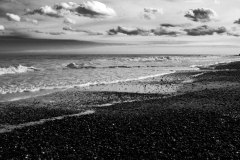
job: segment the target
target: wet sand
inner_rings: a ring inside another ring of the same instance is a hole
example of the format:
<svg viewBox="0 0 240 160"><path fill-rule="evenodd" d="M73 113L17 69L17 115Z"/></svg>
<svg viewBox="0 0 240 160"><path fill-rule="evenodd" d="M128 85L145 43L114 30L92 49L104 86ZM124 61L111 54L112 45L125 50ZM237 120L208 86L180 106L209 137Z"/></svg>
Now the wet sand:
<svg viewBox="0 0 240 160"><path fill-rule="evenodd" d="M218 65L215 69L192 71L179 71L175 73L142 81L135 81L117 84L101 85L82 89L76 88L63 92L18 101L1 103L0 112L1 131L0 136L0 158L5 159L195 159L240 159L240 153L240 69L240 62L234 62L234 63ZM30 122L36 122L35 124L27 125ZM91 114L81 114L86 112Z"/></svg>

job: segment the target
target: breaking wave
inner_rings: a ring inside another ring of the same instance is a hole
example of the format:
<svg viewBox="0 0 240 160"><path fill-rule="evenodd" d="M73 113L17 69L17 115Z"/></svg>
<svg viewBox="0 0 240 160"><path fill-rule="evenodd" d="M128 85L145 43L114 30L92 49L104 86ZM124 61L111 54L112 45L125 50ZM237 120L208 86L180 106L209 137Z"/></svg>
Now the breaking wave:
<svg viewBox="0 0 240 160"><path fill-rule="evenodd" d="M209 55L202 57L195 55L197 56L181 56L173 55L171 56L151 56L137 57L121 58L121 61L134 62L158 62L173 61L177 61L192 60L196 60L196 58L201 59L212 59L221 58L221 56Z"/></svg>
<svg viewBox="0 0 240 160"><path fill-rule="evenodd" d="M212 70L216 69L217 66L227 64L232 62L230 61L226 62L228 61L223 61L221 62L216 62L211 64L205 65L192 65L189 67L194 68L198 68L200 70Z"/></svg>
<svg viewBox="0 0 240 160"><path fill-rule="evenodd" d="M91 66L83 64L70 63L65 67L73 69L85 69L96 68L98 67L92 66Z"/></svg>
<svg viewBox="0 0 240 160"><path fill-rule="evenodd" d="M153 56L149 57L143 57L127 58L126 58L121 59L125 61L138 62L159 62L173 60L178 60L179 57L173 56Z"/></svg>
<svg viewBox="0 0 240 160"><path fill-rule="evenodd" d="M73 69L91 69L104 68L102 69L107 68L109 69L114 68L139 68L146 67L144 68L148 67L146 68L151 67L160 67L158 66L128 66L124 65L112 66L94 66L82 64L70 63L69 64L65 66L68 68Z"/></svg>
<svg viewBox="0 0 240 160"><path fill-rule="evenodd" d="M23 73L31 71L39 71L40 69L30 66L30 67L20 65L16 67L12 66L11 66L7 68L0 68L0 75L8 74L12 74Z"/></svg>
<svg viewBox="0 0 240 160"><path fill-rule="evenodd" d="M89 82L81 84L61 85L50 86L46 86L38 87L32 86L24 88L15 88L9 89L1 88L0 86L0 94L9 94L16 93L29 92L33 92L45 90L62 89L68 89L76 87L85 87L98 85L102 85L118 83L132 81L142 80L144 79L156 77L162 76L168 74L174 73L176 71L170 71L172 72L157 74L153 75L143 76L135 78L124 79L111 81L93 82Z"/></svg>

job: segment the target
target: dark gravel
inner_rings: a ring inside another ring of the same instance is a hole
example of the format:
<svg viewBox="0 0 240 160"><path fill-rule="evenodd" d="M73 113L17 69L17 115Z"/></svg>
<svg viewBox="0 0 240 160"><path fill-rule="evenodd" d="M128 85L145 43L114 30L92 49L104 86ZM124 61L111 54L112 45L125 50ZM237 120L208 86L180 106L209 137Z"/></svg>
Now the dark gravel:
<svg viewBox="0 0 240 160"><path fill-rule="evenodd" d="M140 102L120 104L114 106L103 108L98 108L96 114L79 117L73 117L55 121L14 131L10 133L5 133L0 136L0 155L5 159L97 159L191 159L195 158L206 159L240 159L240 120L235 113L239 111L239 103L240 95L238 89L234 90L208 90L180 96L172 97L167 99L148 101L141 103Z"/></svg>
<svg viewBox="0 0 240 160"><path fill-rule="evenodd" d="M0 159L103 159L204 159L240 159L240 87L221 87L217 89L207 89L166 98L160 98L156 100L147 100L140 102L122 103L106 107L90 107L97 112L91 115L87 115L79 117L68 117L61 120L50 121L40 125L32 126L14 130L12 132L0 134ZM237 70L210 72L196 78L197 83L210 81L215 82L219 81L223 82L239 82L239 75ZM63 103L70 109L74 101Z"/></svg>

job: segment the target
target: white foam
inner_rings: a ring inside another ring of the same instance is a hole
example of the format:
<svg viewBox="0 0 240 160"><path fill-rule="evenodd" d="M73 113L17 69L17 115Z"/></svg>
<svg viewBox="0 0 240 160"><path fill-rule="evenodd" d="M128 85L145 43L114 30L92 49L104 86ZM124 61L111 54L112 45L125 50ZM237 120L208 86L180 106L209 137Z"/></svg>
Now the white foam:
<svg viewBox="0 0 240 160"><path fill-rule="evenodd" d="M27 99L31 97L32 96L22 96L24 97L13 98L8 101L16 101L24 99ZM0 101L0 102L4 102L5 101Z"/></svg>
<svg viewBox="0 0 240 160"><path fill-rule="evenodd" d="M0 68L0 75L9 74L23 73L31 71L41 70L40 69L30 66L32 67L30 67L19 65L20 66L16 67L11 66L7 68Z"/></svg>
<svg viewBox="0 0 240 160"><path fill-rule="evenodd" d="M205 73L201 73L197 74L192 76L193 77L197 77L203 75Z"/></svg>
<svg viewBox="0 0 240 160"><path fill-rule="evenodd" d="M134 102L138 102L141 100L127 100L129 101L125 101L115 102L109 103L98 105L89 105L92 107L105 107L112 106L117 104L128 103ZM149 97L149 99L150 99L150 98Z"/></svg>
<svg viewBox="0 0 240 160"><path fill-rule="evenodd" d="M15 129L19 129L30 126L33 126L45 123L46 122L52 121L59 120L69 117L76 117L86 115L93 114L96 112L93 110L88 110L86 111L81 113L69 115L60 116L47 119L42 119L38 121L33 122L29 122L21 124L15 125L0 125L1 129L0 127L0 133L10 132L14 130Z"/></svg>
<svg viewBox="0 0 240 160"><path fill-rule="evenodd" d="M64 91L65 90L77 87L85 87L97 85L103 85L119 83L123 82L136 81L151 78L157 77L173 73L175 73L175 71L170 71L172 72L158 74L146 76L144 76L136 78L126 79L111 81L93 82L83 83L85 84L67 85L62 85L50 87L48 86L36 87L32 86L28 88L17 88L10 90L12 89L5 89L0 87L0 94L9 94L14 93L31 92L35 92L43 90L49 90L60 89ZM18 98L15 98L7 101L15 101L17 100L30 98L30 96L26 97Z"/></svg>
<svg viewBox="0 0 240 160"><path fill-rule="evenodd" d="M193 83L195 81L193 79L189 79L182 82L183 83Z"/></svg>
<svg viewBox="0 0 240 160"><path fill-rule="evenodd" d="M136 62L148 62L161 61L174 60L178 60L178 59L177 57L163 56L153 56L149 57L144 57L130 58L124 58L123 60L127 61Z"/></svg>
<svg viewBox="0 0 240 160"><path fill-rule="evenodd" d="M190 68L196 68L200 69L201 68L205 68L218 65L232 63L230 62L234 62L234 60L232 61L224 61L216 62L205 65L191 65Z"/></svg>

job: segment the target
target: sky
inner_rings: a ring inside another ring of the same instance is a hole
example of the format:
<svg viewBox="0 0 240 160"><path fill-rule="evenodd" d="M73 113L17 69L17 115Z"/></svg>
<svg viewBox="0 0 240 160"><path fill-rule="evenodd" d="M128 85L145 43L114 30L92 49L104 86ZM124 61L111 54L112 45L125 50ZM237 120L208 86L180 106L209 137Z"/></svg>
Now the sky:
<svg viewBox="0 0 240 160"><path fill-rule="evenodd" d="M99 37L105 37L118 36L130 37L134 35L146 37L161 36L179 37L183 36L188 37L193 40L198 36L213 36L220 35L236 37L240 36L240 0L149 0L104 0L94 1L74 0L70 1L54 0L0 0L0 35L9 36L22 36L49 38L60 39L64 37L72 38L87 37L91 37L91 39L99 39Z"/></svg>

